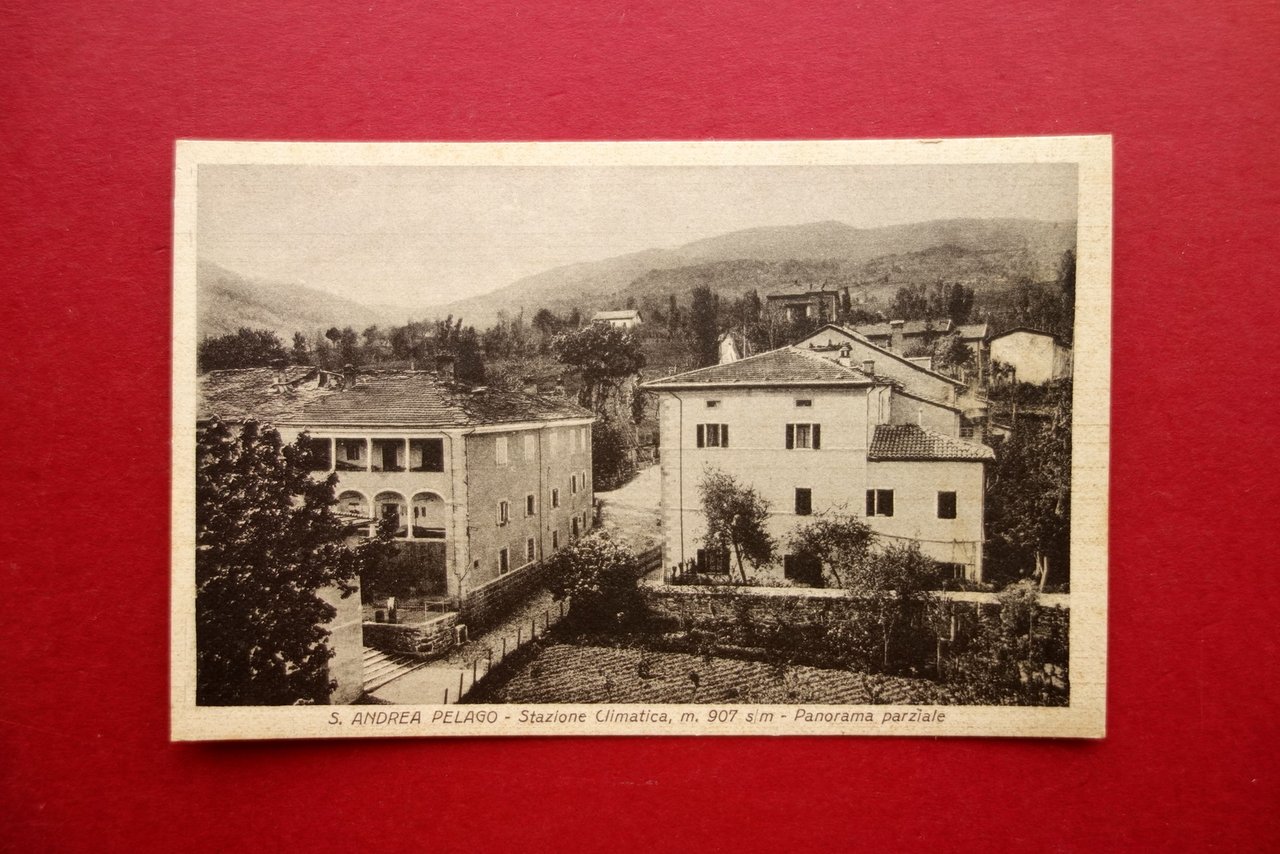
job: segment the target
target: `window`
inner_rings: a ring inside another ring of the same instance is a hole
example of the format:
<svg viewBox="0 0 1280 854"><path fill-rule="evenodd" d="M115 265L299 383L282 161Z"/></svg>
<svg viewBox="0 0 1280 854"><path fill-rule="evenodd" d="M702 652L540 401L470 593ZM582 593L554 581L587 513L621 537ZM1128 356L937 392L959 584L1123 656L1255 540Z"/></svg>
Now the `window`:
<svg viewBox="0 0 1280 854"><path fill-rule="evenodd" d="M560 505L560 496L558 488L553 488L551 492L551 503L553 508L558 508Z"/></svg>
<svg viewBox="0 0 1280 854"><path fill-rule="evenodd" d="M719 400L708 400L705 402L707 408L717 408L721 405Z"/></svg>
<svg viewBox="0 0 1280 854"><path fill-rule="evenodd" d="M812 407L812 399L796 399L794 404L798 407Z"/></svg>
<svg viewBox="0 0 1280 854"><path fill-rule="evenodd" d="M405 440L401 439L372 439L371 470L379 472L400 472L405 470L404 460L401 458L405 448Z"/></svg>
<svg viewBox="0 0 1280 854"><path fill-rule="evenodd" d="M504 465L508 464L508 437L504 436L498 436L495 440L495 457L498 465Z"/></svg>
<svg viewBox="0 0 1280 854"><path fill-rule="evenodd" d="M367 470L367 459L365 455L365 440L361 439L336 439L337 451L336 471L360 471Z"/></svg>
<svg viewBox="0 0 1280 854"><path fill-rule="evenodd" d="M526 539L526 563L532 563L536 557L536 543L534 538L531 537Z"/></svg>
<svg viewBox="0 0 1280 854"><path fill-rule="evenodd" d="M411 439L409 443L410 461L410 470L417 472L443 472L444 466L443 439Z"/></svg>
<svg viewBox="0 0 1280 854"><path fill-rule="evenodd" d="M499 550L498 557L498 568L499 574L505 574L510 570L509 553L508 548L504 547Z"/></svg>
<svg viewBox="0 0 1280 854"><path fill-rule="evenodd" d="M866 494L866 516L881 516L892 517L894 513L894 490L876 489L867 489Z"/></svg>
<svg viewBox="0 0 1280 854"><path fill-rule="evenodd" d="M536 499L534 494L527 494L525 501L525 516L528 517L535 515L536 509Z"/></svg>
<svg viewBox="0 0 1280 854"><path fill-rule="evenodd" d="M696 446L700 448L707 447L729 447L729 433L727 424L697 424L696 429Z"/></svg>
<svg viewBox="0 0 1280 854"><path fill-rule="evenodd" d="M796 423L786 425L785 436L785 448L790 449L812 449L816 450L821 448L821 425L814 423Z"/></svg>
<svg viewBox="0 0 1280 854"><path fill-rule="evenodd" d="M958 579L962 579L966 578L966 569L965 565L956 563L941 563L939 567L942 578Z"/></svg>
<svg viewBox="0 0 1280 854"><path fill-rule="evenodd" d="M576 473L571 475L571 495L576 495L578 491L578 476Z"/></svg>
<svg viewBox="0 0 1280 854"><path fill-rule="evenodd" d="M497 506L497 523L500 527L506 525L509 521L509 502L505 501L500 501Z"/></svg>
<svg viewBox="0 0 1280 854"><path fill-rule="evenodd" d="M576 515L571 518L571 539L576 539L579 534L579 521Z"/></svg>
<svg viewBox="0 0 1280 854"><path fill-rule="evenodd" d="M697 571L701 573L718 574L728 574L731 568L729 551L725 549L704 549L697 549L696 556L696 563Z"/></svg>
<svg viewBox="0 0 1280 854"><path fill-rule="evenodd" d="M812 512L812 491L808 488L795 488L795 515L810 515Z"/></svg>
<svg viewBox="0 0 1280 854"><path fill-rule="evenodd" d="M559 549L559 541L558 530L552 530L552 536L551 543L553 552Z"/></svg>
<svg viewBox="0 0 1280 854"><path fill-rule="evenodd" d="M953 491L941 491L937 493L937 516L941 519L953 519L957 518L957 494Z"/></svg>
<svg viewBox="0 0 1280 854"><path fill-rule="evenodd" d="M535 441L535 435L531 432L527 432L523 438L523 454L526 461L532 461L535 457L536 450Z"/></svg>

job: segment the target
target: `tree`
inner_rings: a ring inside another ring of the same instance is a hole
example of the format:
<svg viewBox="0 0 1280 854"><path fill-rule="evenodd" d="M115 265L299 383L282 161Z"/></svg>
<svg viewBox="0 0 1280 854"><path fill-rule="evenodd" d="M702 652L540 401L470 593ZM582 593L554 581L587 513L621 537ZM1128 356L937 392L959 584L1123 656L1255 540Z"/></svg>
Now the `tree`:
<svg viewBox="0 0 1280 854"><path fill-rule="evenodd" d="M766 526L769 516L769 503L753 488L740 485L732 475L709 468L698 485L708 528L703 539L708 549L731 549L743 582L748 581L744 565L744 560L757 569L771 561L775 552L775 543Z"/></svg>
<svg viewBox="0 0 1280 854"><path fill-rule="evenodd" d="M1021 421L1011 436L996 446L996 460L987 482L987 537L991 545L988 570L995 581L1008 582L1031 576L1043 587L1053 584L1068 584L1070 572L1071 385L1070 381L1060 381L1050 386L1048 401L1050 416L1047 422Z"/></svg>
<svg viewBox="0 0 1280 854"><path fill-rule="evenodd" d="M305 334L301 332L295 332L293 336L290 357L293 364L300 365L311 364L311 353Z"/></svg>
<svg viewBox="0 0 1280 854"><path fill-rule="evenodd" d="M474 327L468 327L460 332L457 340L456 350L455 376L459 381L476 386L485 384L487 372L482 357L479 337Z"/></svg>
<svg viewBox="0 0 1280 854"><path fill-rule="evenodd" d="M831 575L837 587L854 589L860 581L862 572L875 542L875 535L867 524L852 516L837 514L818 518L794 530L790 538L791 553L800 558L817 562Z"/></svg>
<svg viewBox="0 0 1280 854"><path fill-rule="evenodd" d="M579 403L603 417L608 415L607 406L613 393L617 391L627 379L635 376L646 363L639 343L630 331L619 327L597 323L557 335L553 340L552 347L558 361L574 369L580 375Z"/></svg>
<svg viewBox="0 0 1280 854"><path fill-rule="evenodd" d="M278 432L249 421L237 430L215 418L197 433L196 506L196 570L197 702L203 705L269 705L326 702L334 684L328 678L327 664L331 655L324 626L337 612L317 594L324 588L336 588L344 598L355 590L353 582L369 563L383 558L391 547L384 536L353 548L346 545L347 529L334 511L336 475L318 481L311 476L305 436L285 447Z"/></svg>
<svg viewBox="0 0 1280 854"><path fill-rule="evenodd" d="M972 366L974 359L972 349L964 343L958 334L953 334L940 339L935 343L932 353L934 360L935 366L945 369L959 370Z"/></svg>
<svg viewBox="0 0 1280 854"><path fill-rule="evenodd" d="M1076 253L1074 249L1067 249L1062 255L1059 262L1057 272L1057 282L1063 296L1068 315L1072 320L1074 316L1076 290Z"/></svg>
<svg viewBox="0 0 1280 854"><path fill-rule="evenodd" d="M609 491L615 489L629 481L635 475L636 467L630 451L627 432L621 429L613 419L601 418L592 425L592 482L599 491Z"/></svg>
<svg viewBox="0 0 1280 854"><path fill-rule="evenodd" d="M639 613L640 603L636 583L639 573L639 563L635 554L624 545L615 541L606 529L597 529L571 542L547 560L548 586L556 600L569 599L571 603L569 617L579 628L592 631L605 630L625 624Z"/></svg>
<svg viewBox="0 0 1280 854"><path fill-rule="evenodd" d="M702 286L693 289L689 323L694 340L699 367L717 364L719 355L718 343L719 331L715 296L709 288Z"/></svg>
<svg viewBox="0 0 1280 854"><path fill-rule="evenodd" d="M197 357L199 371L256 367L267 367L286 360L288 355L281 340L271 331L241 327L233 334L203 339L198 346Z"/></svg>
<svg viewBox="0 0 1280 854"><path fill-rule="evenodd" d="M910 644L920 647L928 644L923 632L913 632L912 628L922 622L925 606L936 598L934 593L941 581L938 563L922 553L917 542L893 543L872 554L849 577L846 587L864 595L873 606L878 616L882 664L887 669L891 669L897 651L897 658L906 661L921 660L921 650L895 650L895 640L900 647Z"/></svg>

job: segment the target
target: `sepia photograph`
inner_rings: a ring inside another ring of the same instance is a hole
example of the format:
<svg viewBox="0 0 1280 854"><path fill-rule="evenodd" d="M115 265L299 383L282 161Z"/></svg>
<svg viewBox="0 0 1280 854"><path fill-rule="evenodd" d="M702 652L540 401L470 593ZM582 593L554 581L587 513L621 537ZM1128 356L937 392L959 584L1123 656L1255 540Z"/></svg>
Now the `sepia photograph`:
<svg viewBox="0 0 1280 854"><path fill-rule="evenodd" d="M1111 194L1109 137L874 142L391 144L178 143L175 199L172 735L178 739L469 734L856 734L1098 736L1104 734Z"/></svg>

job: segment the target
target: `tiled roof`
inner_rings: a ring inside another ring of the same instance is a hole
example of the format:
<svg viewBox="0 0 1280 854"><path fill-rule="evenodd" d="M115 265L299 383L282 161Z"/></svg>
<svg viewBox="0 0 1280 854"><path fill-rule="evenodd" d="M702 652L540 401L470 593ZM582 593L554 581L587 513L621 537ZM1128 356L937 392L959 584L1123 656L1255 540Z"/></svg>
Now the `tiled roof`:
<svg viewBox="0 0 1280 854"><path fill-rule="evenodd" d="M1070 347L1071 345L1056 334L1036 328L1027 326L1017 326L1003 331L997 335L992 336L992 341L1016 333L1026 333L1051 338L1061 346Z"/></svg>
<svg viewBox="0 0 1280 854"><path fill-rule="evenodd" d="M964 340L981 340L986 338L989 331L988 323L978 323L976 324L965 324L956 326L955 329Z"/></svg>
<svg viewBox="0 0 1280 854"><path fill-rule="evenodd" d="M785 385L824 385L869 386L875 383L874 379L856 368L843 366L834 360L810 351L791 347L786 347L751 356L731 363L706 367L645 383L645 387L673 387L706 385L717 386L751 385L760 386Z"/></svg>
<svg viewBox="0 0 1280 854"><path fill-rule="evenodd" d="M590 412L563 398L494 389L479 390L424 371L370 371L357 373L354 385L319 387L316 374L281 391L272 385L276 373L269 369L251 369L240 371L216 371L201 377L200 418L216 415L229 420L252 418L276 424L298 425L405 426L429 428L479 426L493 424L592 417Z"/></svg>
<svg viewBox="0 0 1280 854"><path fill-rule="evenodd" d="M224 420L239 421L252 418L273 423L300 413L305 405L333 393L333 388L320 388L317 382L319 371L315 368L291 366L280 371L272 368L254 368L227 370L214 370L200 376L198 383L198 418L205 419L216 416ZM283 375L288 390L277 387L277 381Z"/></svg>
<svg viewBox="0 0 1280 854"><path fill-rule="evenodd" d="M925 334L926 332L941 334L949 332L953 329L950 319L943 318L930 320L911 320L903 322L902 334L908 336ZM854 327L855 331L864 336L871 337L889 337L892 333L892 328L888 322L881 322L873 324L865 324Z"/></svg>
<svg viewBox="0 0 1280 854"><path fill-rule="evenodd" d="M639 317L639 310L629 309L631 310L619 310L599 311L594 314L592 318L593 321L604 320L635 319Z"/></svg>
<svg viewBox="0 0 1280 854"><path fill-rule="evenodd" d="M994 460L994 452L988 446L951 437L911 424L901 425L876 425L873 441L868 452L868 459L874 461L907 460L934 460L985 461Z"/></svg>

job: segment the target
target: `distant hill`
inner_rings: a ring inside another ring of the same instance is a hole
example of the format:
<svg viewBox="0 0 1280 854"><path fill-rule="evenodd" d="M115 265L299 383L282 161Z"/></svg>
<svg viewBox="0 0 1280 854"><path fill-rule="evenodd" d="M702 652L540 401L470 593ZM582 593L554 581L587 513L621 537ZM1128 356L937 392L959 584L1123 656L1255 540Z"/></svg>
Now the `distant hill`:
<svg viewBox="0 0 1280 854"><path fill-rule="evenodd" d="M209 261L199 261L197 273L197 315L198 333L201 338L232 333L241 327L275 331L288 347L295 331L310 333L334 326L350 326L360 330L372 324L403 323L410 319L393 309L369 306L301 285L266 281L229 270Z"/></svg>
<svg viewBox="0 0 1280 854"><path fill-rule="evenodd" d="M684 304L692 287L705 283L728 299L755 288L761 295L797 286L853 287L869 299L882 298L905 284L930 283L940 278L972 284L978 291L1003 288L1019 277L1049 279L1063 251L1076 245L1076 223L1007 219L952 219L866 229L831 221L795 226L754 228L705 239L672 249L656 249L557 268L525 278L496 291L433 308L436 315L452 314L480 327L490 324L500 311L531 314L542 306L562 314L576 307L586 312L623 306L630 296L640 307L662 303L674 292Z"/></svg>

